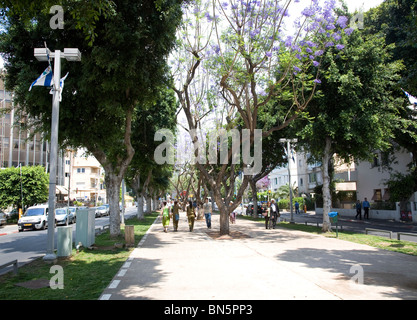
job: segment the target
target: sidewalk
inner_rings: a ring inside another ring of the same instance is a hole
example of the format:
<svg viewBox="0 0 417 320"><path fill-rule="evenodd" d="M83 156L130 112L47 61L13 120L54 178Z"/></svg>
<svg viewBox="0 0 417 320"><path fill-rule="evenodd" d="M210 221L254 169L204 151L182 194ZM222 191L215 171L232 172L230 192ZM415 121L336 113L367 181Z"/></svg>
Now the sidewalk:
<svg viewBox="0 0 417 320"><path fill-rule="evenodd" d="M164 233L159 218L152 226L145 237L133 252L102 294L100 300L142 299L161 300L234 300L303 299L417 299L417 257L378 249L364 245L297 231L278 228L273 230L266 230L263 223L246 220L237 220L236 224L231 226L231 239L219 239L214 236L219 229L219 215L213 215L211 231L207 229L204 221L196 221L194 232L189 232L185 213L181 212L178 232L173 232L171 221L169 233Z"/></svg>

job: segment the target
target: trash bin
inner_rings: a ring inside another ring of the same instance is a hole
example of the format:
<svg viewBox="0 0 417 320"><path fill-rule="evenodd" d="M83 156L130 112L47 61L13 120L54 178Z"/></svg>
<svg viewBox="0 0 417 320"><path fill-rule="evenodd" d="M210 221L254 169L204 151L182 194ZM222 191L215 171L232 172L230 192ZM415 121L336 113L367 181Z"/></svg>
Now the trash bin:
<svg viewBox="0 0 417 320"><path fill-rule="evenodd" d="M335 225L338 221L338 212L329 212L329 215L328 213L330 220L331 223L335 223Z"/></svg>
<svg viewBox="0 0 417 320"><path fill-rule="evenodd" d="M57 256L60 257L68 257L72 255L72 235L73 233L72 226L64 226L62 227L57 227Z"/></svg>
<svg viewBox="0 0 417 320"><path fill-rule="evenodd" d="M329 216L330 222L331 223L336 225L336 237L338 237L338 212L329 212Z"/></svg>

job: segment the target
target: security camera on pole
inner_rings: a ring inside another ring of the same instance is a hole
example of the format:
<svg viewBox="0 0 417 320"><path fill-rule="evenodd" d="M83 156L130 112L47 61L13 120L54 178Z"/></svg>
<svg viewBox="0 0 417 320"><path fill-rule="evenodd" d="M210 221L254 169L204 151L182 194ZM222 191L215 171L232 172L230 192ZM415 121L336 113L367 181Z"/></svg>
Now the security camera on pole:
<svg viewBox="0 0 417 320"><path fill-rule="evenodd" d="M29 90L31 90L33 86L52 86L51 94L53 94L51 132L50 168L49 190L48 215L48 225L47 252L43 259L47 262L52 262L57 259L54 250L55 215L56 180L56 169L58 150L58 138L59 116L59 105L62 98L62 92L65 80L68 74L63 78L61 80L61 58L65 58L68 61L81 61L81 52L76 48L65 48L63 52L57 50L51 54L45 44L45 48L34 48L34 55L38 61L49 61L49 66L35 82L31 86ZM50 61L55 58L53 71L52 69Z"/></svg>

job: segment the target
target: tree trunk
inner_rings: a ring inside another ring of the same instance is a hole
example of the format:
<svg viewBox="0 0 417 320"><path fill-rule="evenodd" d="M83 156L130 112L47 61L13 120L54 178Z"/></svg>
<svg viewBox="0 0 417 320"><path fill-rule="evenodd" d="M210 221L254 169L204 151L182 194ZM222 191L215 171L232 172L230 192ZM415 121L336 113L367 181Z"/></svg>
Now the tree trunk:
<svg viewBox="0 0 417 320"><path fill-rule="evenodd" d="M106 171L107 193L108 193L110 214L109 213L110 233L110 237L114 238L120 235L120 210L119 205L121 178L111 172Z"/></svg>
<svg viewBox="0 0 417 320"><path fill-rule="evenodd" d="M137 217L139 220L143 220L144 219L143 202L143 195L141 194L139 194L137 200L137 206L138 204L137 211Z"/></svg>
<svg viewBox="0 0 417 320"><path fill-rule="evenodd" d="M329 213L331 208L332 203L330 187L329 164L332 156L331 147L331 142L332 142L330 137L326 137L326 143L322 160L322 164L323 186L322 190L323 194L323 224L322 231L326 232L331 231L331 226L329 217Z"/></svg>
<svg viewBox="0 0 417 320"><path fill-rule="evenodd" d="M220 214L220 235L228 235L229 233L229 213L228 209L229 207L225 205L224 201L222 199L220 192L215 191L213 192L214 200L215 200L219 210Z"/></svg>
<svg viewBox="0 0 417 320"><path fill-rule="evenodd" d="M151 203L151 198L148 194L147 196L146 199L146 213L150 214L152 212Z"/></svg>
<svg viewBox="0 0 417 320"><path fill-rule="evenodd" d="M252 216L255 218L257 218L258 207L257 200L257 195L256 184L256 180L255 182L253 178L251 179L250 180L250 184L252 192L253 206L253 211Z"/></svg>

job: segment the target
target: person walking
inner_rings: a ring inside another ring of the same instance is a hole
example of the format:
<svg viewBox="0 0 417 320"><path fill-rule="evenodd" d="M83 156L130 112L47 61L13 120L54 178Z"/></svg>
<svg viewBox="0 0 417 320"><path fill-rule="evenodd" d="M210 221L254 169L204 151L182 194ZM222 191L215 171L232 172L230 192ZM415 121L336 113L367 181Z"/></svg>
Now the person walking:
<svg viewBox="0 0 417 320"><path fill-rule="evenodd" d="M167 232L168 230L169 223L170 221L169 206L168 206L166 201L164 201L163 204L163 206L160 217L162 216L162 224L164 228L164 232Z"/></svg>
<svg viewBox="0 0 417 320"><path fill-rule="evenodd" d="M295 214L300 214L299 207L299 205L298 201L295 201L295 206L294 204L295 208Z"/></svg>
<svg viewBox="0 0 417 320"><path fill-rule="evenodd" d="M232 211L230 214L230 220L231 224L235 224L236 222L236 211ZM230 206L234 205L233 204L233 201L230 201L229 207Z"/></svg>
<svg viewBox="0 0 417 320"><path fill-rule="evenodd" d="M370 204L367 200L366 196L362 204L364 211L364 220L365 218L369 220L369 216Z"/></svg>
<svg viewBox="0 0 417 320"><path fill-rule="evenodd" d="M179 214L179 210L180 208L178 204L178 201L174 201L174 204L171 209L172 213L172 217L174 230L176 232L178 230Z"/></svg>
<svg viewBox="0 0 417 320"><path fill-rule="evenodd" d="M360 221L361 219L361 205L360 200L357 200L356 204L355 208L356 206L356 211L357 213L355 217L356 220L358 216L359 216Z"/></svg>
<svg viewBox="0 0 417 320"><path fill-rule="evenodd" d="M267 206L265 210L262 214L264 215L265 219L265 228L268 229L268 225L270 217L270 203L268 200L267 205Z"/></svg>
<svg viewBox="0 0 417 320"><path fill-rule="evenodd" d="M207 196L205 199L205 203L203 205L204 213L206 221L207 228L210 229L211 229L211 223L212 207L208 200Z"/></svg>
<svg viewBox="0 0 417 320"><path fill-rule="evenodd" d="M271 202L271 207L270 205L271 211L271 217L269 217L273 219L273 229L275 229L275 226L277 222L280 215L279 213L279 209L277 204L276 204L274 199L272 199Z"/></svg>
<svg viewBox="0 0 417 320"><path fill-rule="evenodd" d="M189 227L189 231L191 232L193 231L194 223L196 215L195 213L195 209L192 202L190 200L189 203L187 207L187 215Z"/></svg>

